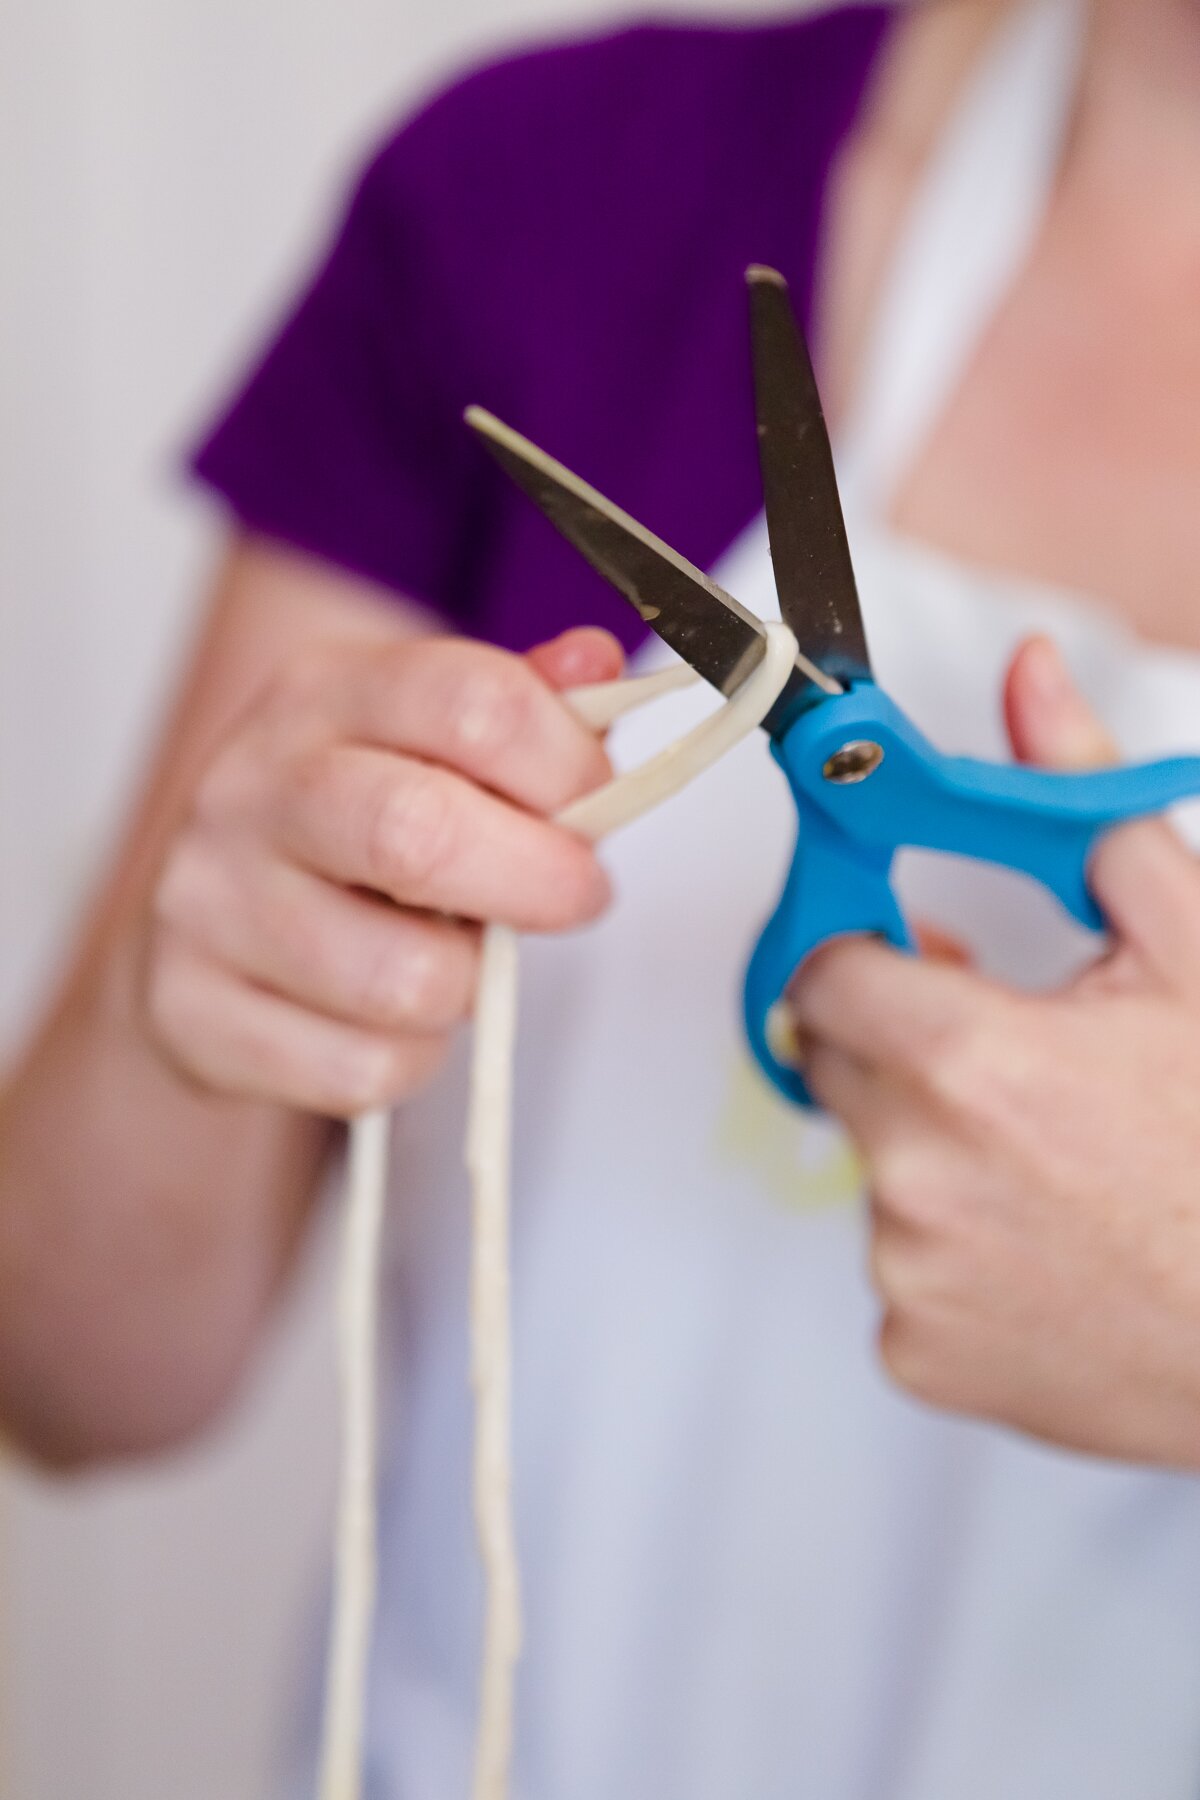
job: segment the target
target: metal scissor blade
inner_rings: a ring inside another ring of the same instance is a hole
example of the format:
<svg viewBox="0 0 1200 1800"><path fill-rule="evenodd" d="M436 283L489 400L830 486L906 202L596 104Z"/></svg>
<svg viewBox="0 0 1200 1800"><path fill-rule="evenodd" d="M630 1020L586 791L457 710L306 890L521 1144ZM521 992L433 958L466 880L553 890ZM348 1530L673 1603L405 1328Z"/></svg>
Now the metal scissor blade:
<svg viewBox="0 0 1200 1800"><path fill-rule="evenodd" d="M483 409L467 408L465 420L484 440L493 456L563 535L634 606L646 623L706 680L727 696L739 686L764 654L766 640L761 621L694 565L557 461ZM797 670L764 723L769 730L791 713L794 696L809 689L814 671Z"/></svg>
<svg viewBox="0 0 1200 1800"><path fill-rule="evenodd" d="M825 422L809 355L795 318L784 278L775 270L755 264L748 269L757 429L769 541L782 617L791 628L805 654L828 675L843 684L870 676L870 661Z"/></svg>

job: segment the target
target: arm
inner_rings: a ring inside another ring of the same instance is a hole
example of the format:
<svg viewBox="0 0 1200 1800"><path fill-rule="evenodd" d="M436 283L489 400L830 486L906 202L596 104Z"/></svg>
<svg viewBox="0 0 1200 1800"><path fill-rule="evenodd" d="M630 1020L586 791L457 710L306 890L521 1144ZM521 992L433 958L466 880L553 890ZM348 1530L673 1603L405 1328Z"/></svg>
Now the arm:
<svg viewBox="0 0 1200 1800"><path fill-rule="evenodd" d="M252 540L231 551L154 772L57 1002L6 1090L0 1120L0 1421L32 1452L59 1464L160 1445L207 1420L236 1382L288 1267L336 1117L413 1092L437 1064L448 1031L469 1005L474 975L474 928L430 916L449 898L458 912L556 927L603 904L602 878L585 848L529 814L604 776L603 756L527 664L481 647L429 639L423 617L331 567ZM568 681L611 672L612 650L586 644L543 656L546 670ZM472 726L513 805L473 785L469 694L496 704ZM471 862L471 831L451 842L456 821L495 833L489 888ZM426 867L410 841L384 841L379 820L407 818L437 852ZM419 739L421 820L405 743L406 719ZM507 857L534 858L530 877L559 896L545 901ZM540 758L561 774L534 773ZM433 682L442 705L425 704Z"/></svg>

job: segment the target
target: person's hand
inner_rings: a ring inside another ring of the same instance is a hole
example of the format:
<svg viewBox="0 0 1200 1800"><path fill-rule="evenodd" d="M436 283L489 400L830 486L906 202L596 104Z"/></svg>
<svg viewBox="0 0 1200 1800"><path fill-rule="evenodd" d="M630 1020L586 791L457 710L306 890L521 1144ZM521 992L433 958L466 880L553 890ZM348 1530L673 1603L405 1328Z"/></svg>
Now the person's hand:
<svg viewBox="0 0 1200 1800"><path fill-rule="evenodd" d="M1096 851L1089 879L1112 928L1112 948L1076 982L1046 997L1019 994L945 961L904 956L872 940L847 940L824 947L801 971L790 994L807 1079L822 1104L846 1123L865 1160L871 1196L871 1271L883 1305L880 1345L884 1362L901 1386L934 1405L997 1420L1066 1446L1130 1460L1200 1468L1200 867L1163 821L1144 821L1116 830ZM1009 732L1021 758L1060 768L1083 768L1111 759L1111 746L1071 684L1052 645L1038 638L1023 647L1009 675Z"/></svg>
<svg viewBox="0 0 1200 1800"><path fill-rule="evenodd" d="M574 717L555 690L617 675L621 649L607 633L579 629L524 658L449 637L331 645L283 672L212 762L171 845L155 889L145 988L148 1025L158 1047L185 1075L216 1091L270 1099L342 1117L408 1095L439 1066L452 1028L470 1008L476 981L480 921L500 921L523 930L554 931L589 921L608 903L609 886L591 848L549 817L610 773L600 740Z"/></svg>

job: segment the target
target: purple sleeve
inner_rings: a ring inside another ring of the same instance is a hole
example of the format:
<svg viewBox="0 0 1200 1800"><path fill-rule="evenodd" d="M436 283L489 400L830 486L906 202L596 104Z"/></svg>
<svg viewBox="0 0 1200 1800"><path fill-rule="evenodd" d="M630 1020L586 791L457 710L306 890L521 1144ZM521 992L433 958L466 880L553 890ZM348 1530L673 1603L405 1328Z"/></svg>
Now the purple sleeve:
<svg viewBox="0 0 1200 1800"><path fill-rule="evenodd" d="M445 97L387 144L362 177L323 265L235 401L193 456L193 470L224 499L239 521L460 618L468 614L466 575L484 525L478 500L478 459L461 420L461 409L473 396L469 362L453 330L454 297L446 292L425 220L441 202L437 171L429 166L430 138L440 136Z"/></svg>
<svg viewBox="0 0 1200 1800"><path fill-rule="evenodd" d="M645 627L499 473L462 424L463 406L478 400L544 445L696 561L709 567L761 506L749 389L743 270L753 260L782 268L803 313L808 311L827 169L856 111L886 23L887 8L863 4L746 26L651 25L537 49L477 72L444 93L385 145L365 173L326 261L260 365L195 457L194 468L244 523L434 607L464 629L518 649L583 620L607 625L632 646Z"/></svg>

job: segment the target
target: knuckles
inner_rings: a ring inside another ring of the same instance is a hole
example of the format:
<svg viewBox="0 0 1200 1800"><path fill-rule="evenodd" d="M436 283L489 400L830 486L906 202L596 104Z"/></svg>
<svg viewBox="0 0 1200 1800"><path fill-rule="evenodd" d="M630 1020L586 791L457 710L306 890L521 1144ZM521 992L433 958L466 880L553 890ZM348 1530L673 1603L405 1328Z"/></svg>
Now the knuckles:
<svg viewBox="0 0 1200 1800"><path fill-rule="evenodd" d="M932 1193L930 1181L917 1165L907 1158L883 1156L879 1159L872 1176L871 1193L873 1210L881 1217L914 1227L926 1227L930 1222Z"/></svg>
<svg viewBox="0 0 1200 1800"><path fill-rule="evenodd" d="M518 770L534 810L551 810L605 774L603 750L518 657L446 640L371 649L371 667L394 684L422 683L421 705L441 736L430 763L404 757L373 785L356 790L337 723L339 684L361 682L362 654L352 667L344 646L319 647L288 660L218 752L194 789L190 813L169 849L151 894L139 1004L147 1036L179 1074L205 1090L258 1094L345 1118L416 1092L435 1074L445 1055L449 1029L468 1010L475 983L477 948L472 932L431 921L423 932L388 934L335 957L304 906L240 880L247 843L294 841L300 859L324 856L325 820L337 818L370 887L398 901L428 906L478 861L466 836L474 813L459 776L437 765L457 762L491 787L490 768ZM214 906L258 909L246 929L269 929L286 965L318 966L346 993L346 1016L359 1022L300 1057L296 1044L227 1042L234 1012L211 984L241 980L233 966L205 975L205 958L230 939L228 932L208 933ZM596 917L609 901L609 886L591 848L564 830L526 816L494 849L528 874L521 906L534 929L560 930Z"/></svg>
<svg viewBox="0 0 1200 1800"><path fill-rule="evenodd" d="M968 1375L964 1345L956 1345L929 1316L902 1303L886 1305L878 1328L876 1344L878 1359L892 1383L910 1397L943 1411L975 1412L979 1396L973 1392L974 1378Z"/></svg>
<svg viewBox="0 0 1200 1800"><path fill-rule="evenodd" d="M862 956L863 942L855 938L836 938L827 941L809 953L794 973L789 984L789 997L800 1025L819 1029L821 1020L834 1016L846 1006L859 1004L864 995L869 1001L872 991L870 965Z"/></svg>
<svg viewBox="0 0 1200 1800"><path fill-rule="evenodd" d="M956 1343L899 1307L885 1311L877 1336L878 1357L891 1383L913 1399L938 1411L974 1417L1000 1416L989 1394L989 1387L964 1344Z"/></svg>
<svg viewBox="0 0 1200 1800"><path fill-rule="evenodd" d="M450 761L462 761L474 767L492 760L535 734L537 706L536 679L517 657L487 646L470 644L450 638L432 638L402 644L384 654L379 673L394 714L400 717L418 695L422 715L437 722L442 754Z"/></svg>
<svg viewBox="0 0 1200 1800"><path fill-rule="evenodd" d="M244 817L256 809L263 793L263 759L244 753L243 741L239 739L229 744L217 755L196 784L191 807L191 821L203 827L218 827L233 818Z"/></svg>
<svg viewBox="0 0 1200 1800"><path fill-rule="evenodd" d="M302 1063L292 1066L268 1041L257 1042L211 1022L204 992L204 973L185 943L170 927L159 928L140 998L146 1036L175 1075L197 1090L269 1099L344 1120L415 1095L437 1074L448 1052L449 1032L435 1029L388 1036L365 1030L344 1030L321 1037Z"/></svg>
<svg viewBox="0 0 1200 1800"><path fill-rule="evenodd" d="M968 1015L948 1022L913 1046L912 1069L921 1090L949 1116L980 1132L1008 1131L1036 1095L1045 1049L1037 1030L1030 1030L1019 998L998 994L981 999Z"/></svg>
<svg viewBox="0 0 1200 1800"><path fill-rule="evenodd" d="M338 1067L327 1072L327 1095L320 1109L335 1117L351 1119L376 1108L396 1104L419 1093L437 1074L445 1060L449 1039L440 1033L411 1039L378 1040L365 1043L340 1060Z"/></svg>
<svg viewBox="0 0 1200 1800"><path fill-rule="evenodd" d="M867 1258L871 1284L884 1309L877 1348L885 1368L899 1386L931 1402L945 1398L939 1388L955 1364L953 1344L947 1341L946 1322L972 1310L972 1296L979 1284L978 1255L972 1224L972 1210L945 1171L920 1155L898 1154L874 1170L871 1186L871 1231Z"/></svg>
<svg viewBox="0 0 1200 1800"><path fill-rule="evenodd" d="M151 925L157 930L175 925L186 925L194 915L198 901L198 873L194 848L189 837L185 836L172 845L151 892L150 903Z"/></svg>
<svg viewBox="0 0 1200 1800"><path fill-rule="evenodd" d="M483 655L464 660L442 683L439 699L449 759L475 765L495 759L535 735L535 697L529 685L532 678L514 661Z"/></svg>
<svg viewBox="0 0 1200 1800"><path fill-rule="evenodd" d="M192 960L184 951L182 937L168 919L154 921L139 996L141 1017L147 1036L177 1072L194 1083L203 1079L193 1060L192 1047L204 1030L199 1015Z"/></svg>
<svg viewBox="0 0 1200 1800"><path fill-rule="evenodd" d="M346 646L322 643L306 646L287 657L273 673L263 689L260 711L264 716L291 720L296 717L327 717L334 692L346 677L348 652ZM356 648L349 652L351 658L363 655L362 649Z"/></svg>
<svg viewBox="0 0 1200 1800"><path fill-rule="evenodd" d="M363 960L351 982L347 999L351 1015L361 1017L387 1029L441 1033L460 1021L468 1009L473 985L473 961L465 947L419 939L388 944Z"/></svg>
<svg viewBox="0 0 1200 1800"><path fill-rule="evenodd" d="M989 1022L974 1014L969 1018L958 1018L940 1023L938 1027L926 1030L913 1046L912 1069L919 1083L928 1094L957 1110L961 1105L971 1106L986 1088L989 1051Z"/></svg>
<svg viewBox="0 0 1200 1800"><path fill-rule="evenodd" d="M905 1308L890 1305L884 1312L877 1335L877 1352L882 1365L893 1384L912 1397L930 1404L950 1404L939 1357L929 1344L927 1333Z"/></svg>
<svg viewBox="0 0 1200 1800"><path fill-rule="evenodd" d="M408 1016L422 1020L426 1029L437 1031L446 1029L461 1021L470 1009L477 978L477 946L460 927L454 946L422 942L408 948L402 958L397 984L403 993Z"/></svg>
<svg viewBox="0 0 1200 1800"><path fill-rule="evenodd" d="M382 1040L367 1040L347 1047L329 1059L317 1076L317 1107L335 1117L350 1119L389 1103L398 1096L395 1078L395 1057L391 1046Z"/></svg>
<svg viewBox="0 0 1200 1800"><path fill-rule="evenodd" d="M609 765L598 739L571 716L524 659L488 646L470 645L449 638L416 642L397 650L388 678L398 713L416 692L422 717L436 722L436 745L430 753L539 812L551 813L607 776Z"/></svg>
<svg viewBox="0 0 1200 1800"><path fill-rule="evenodd" d="M363 843L366 865L372 885L399 898L418 898L452 862L458 849L458 836L444 780L434 771L413 763L380 786L367 807Z"/></svg>
<svg viewBox="0 0 1200 1800"><path fill-rule="evenodd" d="M556 833L553 879L543 884L537 895L538 916L530 921L532 929L547 931L569 930L591 922L601 916L611 902L612 890L609 878L590 847L565 831Z"/></svg>

